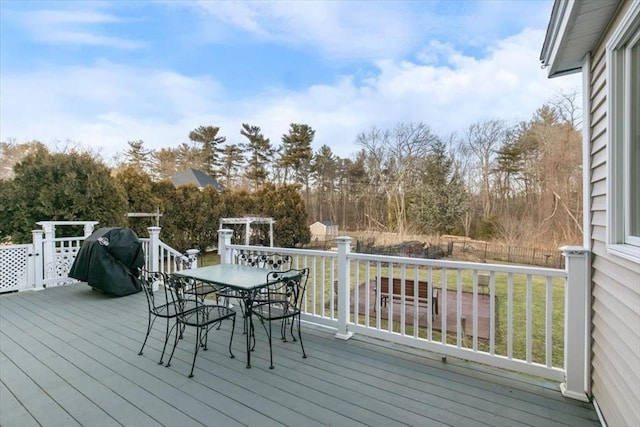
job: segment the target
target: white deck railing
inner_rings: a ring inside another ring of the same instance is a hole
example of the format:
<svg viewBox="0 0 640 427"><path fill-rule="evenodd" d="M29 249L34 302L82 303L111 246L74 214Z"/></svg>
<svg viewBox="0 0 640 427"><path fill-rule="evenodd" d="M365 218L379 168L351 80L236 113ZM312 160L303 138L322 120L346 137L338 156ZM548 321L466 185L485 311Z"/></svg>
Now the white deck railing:
<svg viewBox="0 0 640 427"><path fill-rule="evenodd" d="M63 285L79 281L68 277L72 265L85 239L91 235L97 222L93 221L45 221L37 223L42 226L42 230L36 230L32 231L33 239L32 244L14 245L0 245L0 293L29 290L40 290L48 287ZM159 237L160 227L149 227L149 238L140 238L145 256L145 267L154 271L163 271L169 273L195 266L197 251L188 251L184 254L162 242ZM79 236L67 237L56 237L56 228L63 226L82 226L83 234Z"/></svg>
<svg viewBox="0 0 640 427"><path fill-rule="evenodd" d="M199 251L188 250L186 255L169 246L160 240L160 227L148 227L150 238L140 238L145 256L145 268L152 271L161 271L167 273L172 273L187 268L196 266L196 256Z"/></svg>
<svg viewBox="0 0 640 427"><path fill-rule="evenodd" d="M560 381L566 395L583 400L586 375L585 356L587 329L587 285L582 271L586 271L586 251L581 248L562 248L567 260L566 270L556 269L411 258L351 253L350 238L340 238L337 251L328 251L232 245L227 230L220 230L219 249L222 262L235 262L235 255L240 252L289 254L292 258L292 268L308 267L310 272L305 299L305 321L336 328L336 337L346 339L356 333L468 360ZM428 282L428 296L437 288L439 313L433 323L430 308L427 304L416 304L417 288L414 295L407 295L405 286L408 280ZM401 279L402 287L401 293L384 307L378 288L382 276ZM489 277L487 288L479 286L480 277ZM567 376L567 366L572 366L575 371L571 377Z"/></svg>
<svg viewBox="0 0 640 427"><path fill-rule="evenodd" d="M84 240L92 234L95 226L99 222L93 221L41 221L37 223L43 230L33 230L34 271L33 275L34 283L28 284L35 289L39 289L72 283L78 281L68 277L68 273ZM63 226L82 226L83 235L70 237L56 237L56 228Z"/></svg>

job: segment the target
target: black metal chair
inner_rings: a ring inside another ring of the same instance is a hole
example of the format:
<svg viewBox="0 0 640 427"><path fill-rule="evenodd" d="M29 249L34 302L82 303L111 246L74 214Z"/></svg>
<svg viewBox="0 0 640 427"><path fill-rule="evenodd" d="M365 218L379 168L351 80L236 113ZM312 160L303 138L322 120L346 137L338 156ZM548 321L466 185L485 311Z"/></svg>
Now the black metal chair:
<svg viewBox="0 0 640 427"><path fill-rule="evenodd" d="M265 268L270 270L279 271L287 270L291 268L292 258L290 255L273 253L269 254L265 254L248 252L242 252L236 256L236 264L252 266L259 268Z"/></svg>
<svg viewBox="0 0 640 427"><path fill-rule="evenodd" d="M182 331L178 324L178 316L182 314L196 309L196 303L193 301L181 300L176 292L176 288L171 285L169 277L165 273L148 271L143 269L140 272L139 278L147 300L148 306L148 324L145 338L141 348L138 354L142 355L150 333L155 322L159 318L164 318L166 322L165 336L163 348L158 364L163 364L163 359L171 332L175 331L175 340L182 336ZM154 285L158 286L158 290L154 292Z"/></svg>
<svg viewBox="0 0 640 427"><path fill-rule="evenodd" d="M291 255L274 253L269 254L249 252L240 252L235 258L236 264L277 271L287 270L291 269L292 259ZM224 305L228 306L230 299L239 297L234 289L225 288L219 288L214 290L218 302L222 299ZM260 293L254 296L254 300L257 301L265 299L264 293ZM243 317L245 316L245 311L242 303L239 303ZM243 333L248 332L243 329Z"/></svg>
<svg viewBox="0 0 640 427"><path fill-rule="evenodd" d="M184 306L189 306L195 304L194 310L185 311L178 315L177 319L178 323L181 327L191 326L196 328L196 336L193 360L189 377L193 377L193 373L198 352L201 346L205 352L207 349L208 335L210 330L216 325L219 329L222 322L226 319L231 319L232 325L229 342L229 351L231 359L235 357L232 351L233 332L235 328L236 312L229 307L213 303L208 303L213 301L195 294L189 293L185 293L183 289L193 289L196 285L193 280L176 276L172 276L171 284L177 289L176 294ZM170 357L166 364L167 368L170 364L178 341L176 337Z"/></svg>
<svg viewBox="0 0 640 427"><path fill-rule="evenodd" d="M286 271L291 269L292 258L290 255L273 253L271 254L254 254L249 252L245 252L238 255L237 260L238 264L252 266L258 268L262 268L273 271ZM261 289L262 292L253 297L255 302L266 298L266 289Z"/></svg>
<svg viewBox="0 0 640 427"><path fill-rule="evenodd" d="M270 369L274 368L273 361L272 338L272 322L280 321L281 339L286 342L287 329L289 329L293 341L300 341L303 357L307 357L303 345L300 327L302 308L309 272L308 268L298 270L292 269L285 271L273 271L268 273L267 278L269 284L266 288L265 300L258 300L254 303L252 312L262 323L268 336L270 355ZM294 324L297 328L298 340L293 332ZM253 322L250 322L251 333L254 333Z"/></svg>

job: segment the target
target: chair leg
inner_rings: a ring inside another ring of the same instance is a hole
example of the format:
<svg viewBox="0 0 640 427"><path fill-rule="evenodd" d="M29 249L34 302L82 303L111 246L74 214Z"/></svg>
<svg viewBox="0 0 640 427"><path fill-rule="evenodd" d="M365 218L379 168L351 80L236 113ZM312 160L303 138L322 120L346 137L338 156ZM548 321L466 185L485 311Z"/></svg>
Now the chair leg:
<svg viewBox="0 0 640 427"><path fill-rule="evenodd" d="M190 379L194 376L193 373L196 359L199 348L201 344L200 339L201 341L201 328L197 326L196 330L196 334L195 347L193 360L191 370L189 376Z"/></svg>
<svg viewBox="0 0 640 427"><path fill-rule="evenodd" d="M208 347L207 348L208 340L208 336L209 328L206 326L204 326L204 340L201 331L200 336L201 346L203 349L203 351L207 351Z"/></svg>
<svg viewBox="0 0 640 427"><path fill-rule="evenodd" d="M170 333L170 329L169 326L170 322L170 318L166 318L166 326L165 339L162 352L161 355L160 361L157 363L161 365L163 364L163 359L166 349Z"/></svg>
<svg viewBox="0 0 640 427"><path fill-rule="evenodd" d="M291 318L290 334L292 338L292 341L296 341L299 340L295 337L293 329L294 329L295 319L296 319L295 316L292 320ZM300 331L299 326L298 324L298 335L300 335ZM289 321L289 319L286 320Z"/></svg>
<svg viewBox="0 0 640 427"><path fill-rule="evenodd" d="M265 321L261 319L261 322L263 325L267 334L269 344L270 358L270 369L274 369L272 351L272 327L271 325L272 321L269 321L265 322ZM268 328L267 330L267 325L264 323L268 323Z"/></svg>
<svg viewBox="0 0 640 427"><path fill-rule="evenodd" d="M243 318L247 316L247 314L245 311L244 306L242 302L241 301L238 305L240 306L241 313ZM244 334L248 333L245 322L243 322L243 334Z"/></svg>
<svg viewBox="0 0 640 427"><path fill-rule="evenodd" d="M194 376L193 371L194 373L195 364L198 351L201 346L205 352L207 350L208 334L210 329L214 327L215 323L214 324L196 327L196 336L193 360L191 370L188 376L190 379ZM232 318L232 328L230 340L229 345L229 351L231 359L236 357L232 352L232 345L233 335L235 328L235 322L236 318L234 315ZM222 320L218 320L218 328L221 326ZM175 342L177 345L177 338ZM175 349L175 343L174 345L174 351ZM172 354L173 357L173 351Z"/></svg>
<svg viewBox="0 0 640 427"><path fill-rule="evenodd" d="M235 358L235 356L232 352L232 346L233 336L235 328L236 316L232 316L232 330L230 335L229 348L230 357L233 358Z"/></svg>
<svg viewBox="0 0 640 427"><path fill-rule="evenodd" d="M148 320L148 325L146 335L141 348L138 354L138 355L142 355L143 354L143 350L145 346L149 336L152 326L155 321L155 317L152 318L151 313L149 313Z"/></svg>
<svg viewBox="0 0 640 427"><path fill-rule="evenodd" d="M254 326L252 318L249 318L249 322L250 337L252 341L252 344L250 348L250 351L254 351L256 343ZM243 329L247 330L246 329L246 325L244 321L243 323ZM243 334L246 333L245 331Z"/></svg>
<svg viewBox="0 0 640 427"><path fill-rule="evenodd" d="M170 366L172 358L174 354L179 338L182 338L182 333L178 332L184 330L185 325L183 324L178 320L176 320L177 324L176 322L175 328L176 328L173 347L168 361L167 362L165 366L168 367Z"/></svg>
<svg viewBox="0 0 640 427"><path fill-rule="evenodd" d="M297 318L298 336L300 343L303 355L303 358L307 358L304 348L302 340L301 331L301 318L298 314ZM293 335L293 322L294 324L296 320L292 321L291 329L292 337Z"/></svg>
<svg viewBox="0 0 640 427"><path fill-rule="evenodd" d="M286 333L287 328L288 324L288 320L289 319L285 318L281 320L281 339L283 342L287 342ZM292 334L292 336L295 341L295 336L294 338Z"/></svg>

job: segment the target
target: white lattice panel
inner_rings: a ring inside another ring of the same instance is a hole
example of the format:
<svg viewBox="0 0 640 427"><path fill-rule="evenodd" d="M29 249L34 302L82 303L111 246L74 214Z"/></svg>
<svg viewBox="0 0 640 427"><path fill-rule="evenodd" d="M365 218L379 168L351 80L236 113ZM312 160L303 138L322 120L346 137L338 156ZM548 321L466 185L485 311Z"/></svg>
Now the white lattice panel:
<svg viewBox="0 0 640 427"><path fill-rule="evenodd" d="M10 246L0 246L0 293L13 291L17 290L26 289L28 285L27 281L28 277L28 267L29 245L12 245Z"/></svg>
<svg viewBox="0 0 640 427"><path fill-rule="evenodd" d="M77 280L68 277L68 274L80 248L82 241L78 240L73 242L62 242L62 246L56 247L55 254L55 261L44 267L46 268L45 275L46 279L44 280L45 286L58 286L77 282Z"/></svg>

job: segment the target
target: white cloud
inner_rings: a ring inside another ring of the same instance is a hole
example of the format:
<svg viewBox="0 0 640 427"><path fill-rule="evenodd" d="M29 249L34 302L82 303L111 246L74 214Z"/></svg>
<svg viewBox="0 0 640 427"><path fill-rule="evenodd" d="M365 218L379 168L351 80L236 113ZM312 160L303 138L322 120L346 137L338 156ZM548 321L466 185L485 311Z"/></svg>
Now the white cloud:
<svg viewBox="0 0 640 427"><path fill-rule="evenodd" d="M492 118L515 120L529 119L538 107L549 100L560 90L579 90L581 78L577 75L549 80L537 61L544 31L527 30L488 47L488 55L481 59L466 56L451 45L425 40L426 47L418 62L385 60L376 61L377 72L360 81L357 76L342 76L330 85L315 85L298 92L270 91L238 99L225 93L222 84L207 77L190 77L171 70L158 70L120 65L105 61L82 67L50 67L29 73L4 74L0 82L0 127L2 140L13 137L21 141L36 139L44 141L72 139L90 147L104 147L105 158L127 149L127 140L143 139L147 148L157 149L176 146L187 141L188 132L201 125L218 125L230 143L243 141L239 131L242 123L257 124L274 144L279 144L282 134L287 133L290 123L307 123L316 130L315 149L326 144L342 157L349 157L359 149L354 143L357 134L372 126L393 127L397 124L422 121L443 136L453 132L463 132L472 122Z"/></svg>
<svg viewBox="0 0 640 427"><path fill-rule="evenodd" d="M139 49L144 46L144 43L119 37L99 34L98 25L116 25L122 21L118 17L108 14L91 11L38 10L26 13L22 16L21 22L36 40L50 44L68 44L98 46L103 46L120 49L129 50Z"/></svg>
<svg viewBox="0 0 640 427"><path fill-rule="evenodd" d="M1 120L2 140L13 137L21 141L40 140L47 143L57 140L71 140L80 141L88 147L97 148L104 147L105 154L113 154L127 148L126 141L144 139L150 149L174 146L187 140L186 136L191 128L184 128L187 118L197 116L214 108L221 91L218 84L206 78L189 78L170 71L157 71L117 65L106 62L101 62L91 67L51 67L35 72L16 75L4 75L0 81Z"/></svg>
<svg viewBox="0 0 640 427"><path fill-rule="evenodd" d="M414 30L417 23L416 17L410 13L406 5L400 2L281 1L269 2L219 2L201 1L193 3L186 3L182 6L196 7L204 12L207 25L203 31L210 37L212 42L219 41L223 33L244 32L262 41L305 47L318 51L329 57L341 59L351 59L393 57L409 52L419 34Z"/></svg>
<svg viewBox="0 0 640 427"><path fill-rule="evenodd" d="M397 59L409 54L428 37L440 40L447 40L453 45L481 49L506 35L513 34L524 28L540 27L548 20L553 0L519 1L383 1L282 1L236 2L215 2L205 1L170 3L175 7L193 8L201 13L196 21L210 42L218 42L225 37L253 37L264 42L272 42L309 48L333 59Z"/></svg>
<svg viewBox="0 0 640 427"><path fill-rule="evenodd" d="M469 125L480 120L499 118L512 122L530 119L536 110L561 90L568 92L579 89L580 79L578 75L549 80L537 61L539 44L544 32L527 30L501 42L493 48L488 58L477 60L448 49L445 63L455 64L437 66L402 62L378 61L379 74L358 86L353 79L345 78L331 86L315 86L300 93L288 94L273 100L272 106L256 116L259 123L268 123L281 129L278 138L290 121L306 122L316 129L316 148L327 143L339 156L348 156L359 149L354 143L356 135L370 126L392 127L401 122L423 122L441 135L464 132Z"/></svg>

